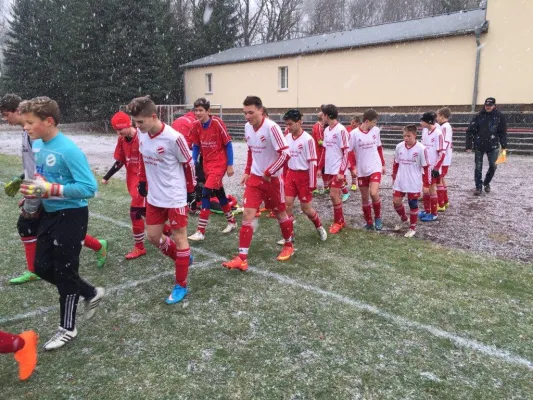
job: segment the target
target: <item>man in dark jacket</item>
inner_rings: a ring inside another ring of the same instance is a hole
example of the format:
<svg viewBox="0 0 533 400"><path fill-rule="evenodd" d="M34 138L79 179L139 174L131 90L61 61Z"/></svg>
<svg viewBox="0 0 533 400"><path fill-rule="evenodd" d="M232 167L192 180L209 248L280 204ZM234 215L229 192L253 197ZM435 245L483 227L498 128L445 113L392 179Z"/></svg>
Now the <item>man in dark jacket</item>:
<svg viewBox="0 0 533 400"><path fill-rule="evenodd" d="M466 152L475 151L475 181L476 189L474 194L478 196L482 194L483 185L488 194L491 191L490 184L496 170L496 161L498 157L500 145L503 151L507 146L507 126L505 117L500 111L496 109L496 100L492 97L488 97L484 104L484 109L479 112L472 120L466 132ZM488 157L489 167L484 180L482 180L483 157L485 153Z"/></svg>

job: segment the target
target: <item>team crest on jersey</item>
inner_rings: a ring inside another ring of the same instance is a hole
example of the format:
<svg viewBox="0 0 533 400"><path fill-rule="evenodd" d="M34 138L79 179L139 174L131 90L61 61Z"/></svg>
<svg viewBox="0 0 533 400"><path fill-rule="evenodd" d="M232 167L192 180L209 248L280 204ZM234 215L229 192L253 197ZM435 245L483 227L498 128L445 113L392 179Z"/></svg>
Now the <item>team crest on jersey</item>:
<svg viewBox="0 0 533 400"><path fill-rule="evenodd" d="M303 145L301 144L299 144L298 147L299 150L303 150Z"/></svg>
<svg viewBox="0 0 533 400"><path fill-rule="evenodd" d="M416 160L418 157L418 153L416 152L414 152L412 157L414 162L415 160L416 162Z"/></svg>
<svg viewBox="0 0 533 400"><path fill-rule="evenodd" d="M54 166L56 163L56 159L55 155L51 154L49 154L46 158L46 165L50 167Z"/></svg>
<svg viewBox="0 0 533 400"><path fill-rule="evenodd" d="M164 154L164 152L165 152L163 147L162 146L158 146L156 150L158 154Z"/></svg>
<svg viewBox="0 0 533 400"><path fill-rule="evenodd" d="M262 143L263 142L266 141L266 138L263 136L262 135L260 139Z"/></svg>
<svg viewBox="0 0 533 400"><path fill-rule="evenodd" d="M334 134L332 138L335 139L337 139L337 134Z"/></svg>
<svg viewBox="0 0 533 400"><path fill-rule="evenodd" d="M376 135L374 133L373 138L375 141L376 139Z"/></svg>

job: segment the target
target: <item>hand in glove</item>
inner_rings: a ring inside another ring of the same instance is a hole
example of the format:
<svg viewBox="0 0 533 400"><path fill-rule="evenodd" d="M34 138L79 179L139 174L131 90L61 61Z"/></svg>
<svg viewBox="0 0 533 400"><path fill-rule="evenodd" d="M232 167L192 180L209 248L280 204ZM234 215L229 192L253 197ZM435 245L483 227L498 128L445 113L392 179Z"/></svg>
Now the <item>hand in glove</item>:
<svg viewBox="0 0 533 400"><path fill-rule="evenodd" d="M63 197L63 185L55 183L50 183L45 181L41 179L34 179L32 180L24 180L21 185L20 192L27 198L38 198L59 197Z"/></svg>
<svg viewBox="0 0 533 400"><path fill-rule="evenodd" d="M22 177L17 177L13 178L10 182L6 183L4 189L6 194L11 197L14 197L16 193L20 190L20 187L22 183L24 174Z"/></svg>

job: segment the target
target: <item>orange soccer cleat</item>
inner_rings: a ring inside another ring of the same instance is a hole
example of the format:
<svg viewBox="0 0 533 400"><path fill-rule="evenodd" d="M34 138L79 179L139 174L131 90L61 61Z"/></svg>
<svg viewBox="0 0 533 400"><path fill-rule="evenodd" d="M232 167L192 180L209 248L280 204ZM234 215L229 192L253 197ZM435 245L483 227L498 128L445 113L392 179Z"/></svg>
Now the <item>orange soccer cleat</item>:
<svg viewBox="0 0 533 400"><path fill-rule="evenodd" d="M226 268L231 269L238 269L242 271L246 271L248 268L248 264L247 260L243 260L238 256L236 256L236 257L229 261L227 261L221 264Z"/></svg>
<svg viewBox="0 0 533 400"><path fill-rule="evenodd" d="M292 246L284 246L282 249L281 253L278 255L277 260L280 261L285 261L289 259L294 253L294 247Z"/></svg>
<svg viewBox="0 0 533 400"><path fill-rule="evenodd" d="M132 251L125 255L125 258L129 260L137 258L147 254L146 250L145 248L141 249L134 247L134 249Z"/></svg>
<svg viewBox="0 0 533 400"><path fill-rule="evenodd" d="M329 232L329 233L334 234L336 234L340 232L345 225L344 223L336 223L336 222L330 227Z"/></svg>
<svg viewBox="0 0 533 400"><path fill-rule="evenodd" d="M19 365L19 376L20 380L25 380L29 378L32 374L36 366L37 360L37 351L38 335L33 331L24 331L19 336L24 340L25 344L23 348L16 352L14 356Z"/></svg>

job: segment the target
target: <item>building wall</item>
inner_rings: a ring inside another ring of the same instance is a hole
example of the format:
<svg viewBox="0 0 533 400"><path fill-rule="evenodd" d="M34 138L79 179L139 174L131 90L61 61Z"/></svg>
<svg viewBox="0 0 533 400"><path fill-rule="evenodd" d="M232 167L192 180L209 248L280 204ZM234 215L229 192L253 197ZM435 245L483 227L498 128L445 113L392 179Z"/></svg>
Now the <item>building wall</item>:
<svg viewBox="0 0 533 400"><path fill-rule="evenodd" d="M500 104L533 104L533 0L488 0L487 18L490 22L488 33L482 37L482 47L481 56L478 104L482 103L486 97L494 96Z"/></svg>

